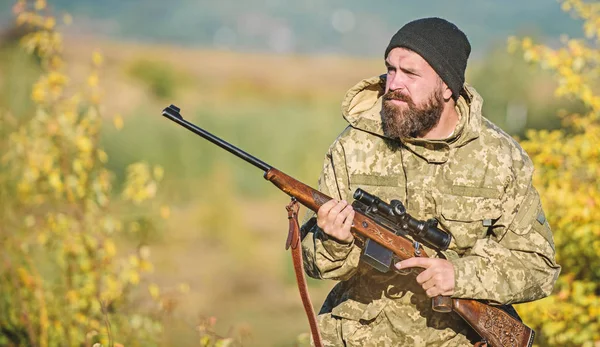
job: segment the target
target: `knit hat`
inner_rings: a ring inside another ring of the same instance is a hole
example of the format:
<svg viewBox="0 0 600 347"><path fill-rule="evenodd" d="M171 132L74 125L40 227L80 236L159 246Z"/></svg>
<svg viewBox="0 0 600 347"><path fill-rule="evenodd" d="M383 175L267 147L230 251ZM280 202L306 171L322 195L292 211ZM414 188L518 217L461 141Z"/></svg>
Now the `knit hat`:
<svg viewBox="0 0 600 347"><path fill-rule="evenodd" d="M471 51L471 46L465 34L455 25L441 18L423 18L405 24L392 38L385 52L386 59L392 49L398 47L405 47L417 53L426 60L451 90L453 98L457 100L459 96L465 80L464 74L466 69L467 61Z"/></svg>

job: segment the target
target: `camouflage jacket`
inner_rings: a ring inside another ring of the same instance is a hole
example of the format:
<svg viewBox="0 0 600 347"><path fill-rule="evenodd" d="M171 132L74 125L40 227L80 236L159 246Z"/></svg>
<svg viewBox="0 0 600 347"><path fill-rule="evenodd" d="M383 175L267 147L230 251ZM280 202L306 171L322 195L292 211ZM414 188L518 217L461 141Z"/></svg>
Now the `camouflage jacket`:
<svg viewBox="0 0 600 347"><path fill-rule="evenodd" d="M401 143L385 138L381 126L380 114L384 82L378 76L359 83L348 92L342 106L343 115L349 125L329 148L319 182L319 189L329 196L351 202L354 189L361 188L387 201L398 199L403 202L411 215L423 221L433 217L439 221L439 227L452 235L451 247L442 255L453 263L455 270L455 297L487 300L502 304L532 301L549 295L561 268L555 262L553 237L541 206L539 195L532 185L533 164L515 140L481 115L482 99L473 88L465 84L464 92L456 104L461 119L453 134L443 140L406 139ZM333 325L351 321L361 325L385 321L394 342L409 345L467 345L468 326L457 315L432 312L430 300L415 280L415 275L401 275L394 272L382 273L360 261L361 250L357 243L343 244L329 238L317 227L308 222L315 214L309 213L305 218L305 230L309 231L303 239L306 272L313 278L340 280L327 298L320 312L320 325L325 337ZM346 342L352 335L347 331L335 334ZM435 251L426 249L429 256L437 256Z"/></svg>

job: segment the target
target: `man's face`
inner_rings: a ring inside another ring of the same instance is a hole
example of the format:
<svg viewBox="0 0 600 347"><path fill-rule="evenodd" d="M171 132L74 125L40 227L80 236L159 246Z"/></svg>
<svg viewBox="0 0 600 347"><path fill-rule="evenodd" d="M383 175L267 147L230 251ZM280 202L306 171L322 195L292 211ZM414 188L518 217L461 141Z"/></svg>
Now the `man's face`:
<svg viewBox="0 0 600 347"><path fill-rule="evenodd" d="M418 54L405 48L393 48L386 59L387 72L386 89L383 98L382 117L384 134L391 138L422 137L438 123L445 105L445 101L450 99L451 93L430 65Z"/></svg>

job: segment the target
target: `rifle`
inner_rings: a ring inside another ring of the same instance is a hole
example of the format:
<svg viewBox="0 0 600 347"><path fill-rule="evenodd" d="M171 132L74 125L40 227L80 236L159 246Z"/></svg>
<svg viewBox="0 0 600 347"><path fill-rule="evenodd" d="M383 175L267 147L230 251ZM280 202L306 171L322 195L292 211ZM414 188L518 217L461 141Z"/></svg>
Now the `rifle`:
<svg viewBox="0 0 600 347"><path fill-rule="evenodd" d="M431 220L426 222L418 221L406 214L398 200L389 205L360 189L353 195L360 203L355 213L351 231L354 236L376 242L369 247L374 248L370 264L382 271L394 260L389 255L401 260L413 257L429 257L417 242L410 241L402 230L416 231L413 236L429 246L447 247L449 240L448 236L438 233L435 222ZM432 309L438 312L455 312L465 320L482 338L484 342L495 347L507 346L522 347L532 347L535 332L513 316L501 309L476 300L438 296L432 299ZM179 113L180 109L174 105L170 105L161 112L163 116L264 171L264 178L309 209L315 212L332 198L289 176L257 158L187 121ZM380 252L383 248L392 253ZM396 221L402 224L391 223Z"/></svg>

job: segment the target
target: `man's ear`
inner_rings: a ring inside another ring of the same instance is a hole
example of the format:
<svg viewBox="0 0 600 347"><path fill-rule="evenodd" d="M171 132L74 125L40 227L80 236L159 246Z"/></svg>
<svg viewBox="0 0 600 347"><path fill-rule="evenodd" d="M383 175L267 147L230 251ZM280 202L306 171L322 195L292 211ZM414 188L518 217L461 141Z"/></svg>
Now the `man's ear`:
<svg viewBox="0 0 600 347"><path fill-rule="evenodd" d="M452 97L452 90L443 82L442 81L443 85L443 99L446 101L450 100Z"/></svg>

